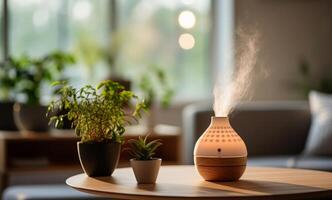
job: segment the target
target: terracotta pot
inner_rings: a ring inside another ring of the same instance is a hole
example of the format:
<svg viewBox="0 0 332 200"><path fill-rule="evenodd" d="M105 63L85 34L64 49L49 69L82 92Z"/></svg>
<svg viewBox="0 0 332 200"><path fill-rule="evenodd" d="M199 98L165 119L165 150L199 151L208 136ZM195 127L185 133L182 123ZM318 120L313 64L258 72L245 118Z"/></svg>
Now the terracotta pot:
<svg viewBox="0 0 332 200"><path fill-rule="evenodd" d="M17 126L20 131L24 131L43 132L47 132L49 129L49 124L48 126L49 119L46 115L47 111L47 107L46 106L36 105L29 105L25 104L15 103L14 108L14 119Z"/></svg>
<svg viewBox="0 0 332 200"><path fill-rule="evenodd" d="M111 176L116 167L117 167L120 155L121 148L121 144L116 142L112 143L85 143L77 142L78 153L80 162L83 170L87 175L91 177L104 176Z"/></svg>
<svg viewBox="0 0 332 200"><path fill-rule="evenodd" d="M0 130L8 130L13 131L17 130L17 127L14 121L13 110L14 102L0 102Z"/></svg>
<svg viewBox="0 0 332 200"><path fill-rule="evenodd" d="M154 158L156 159L148 160L141 160L131 159L130 162L131 166L133 169L135 176L136 179L138 183L155 183L159 172L159 169L161 165L162 159L158 158Z"/></svg>

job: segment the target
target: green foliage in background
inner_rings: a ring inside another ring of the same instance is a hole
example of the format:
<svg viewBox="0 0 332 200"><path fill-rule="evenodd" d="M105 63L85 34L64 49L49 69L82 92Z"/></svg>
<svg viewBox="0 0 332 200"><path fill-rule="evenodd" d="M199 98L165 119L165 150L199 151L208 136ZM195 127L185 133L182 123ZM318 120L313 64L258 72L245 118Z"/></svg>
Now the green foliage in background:
<svg viewBox="0 0 332 200"><path fill-rule="evenodd" d="M301 75L302 79L302 82L298 84L299 87L302 91L305 96L309 96L308 95L311 90L314 90L325 93L332 94L332 76L330 77L324 77L320 79L316 80L312 80L314 79L310 76L312 75L310 69L311 68L309 62L305 60L302 60L299 65L299 71Z"/></svg>
<svg viewBox="0 0 332 200"><path fill-rule="evenodd" d="M11 60L8 61L10 62L5 62L1 64L0 69L0 100L3 101L14 101L15 99L16 88L18 84L19 80L18 75L19 77L19 73L17 69L12 67Z"/></svg>
<svg viewBox="0 0 332 200"><path fill-rule="evenodd" d="M78 40L74 49L74 53L86 66L88 68L89 72L93 73L93 69L98 62L102 59L102 47L99 45L97 39L87 34L83 34L79 36L77 40Z"/></svg>
<svg viewBox="0 0 332 200"><path fill-rule="evenodd" d="M161 140L155 140L148 142L147 141L148 136L142 137L140 135L138 139L134 139L128 140L129 148L126 149L131 156L137 160L151 160L155 154L156 149L163 144L159 141Z"/></svg>
<svg viewBox="0 0 332 200"><path fill-rule="evenodd" d="M169 86L167 79L166 72L162 69L159 67L155 65L150 65L150 66L146 72L147 73L144 73L139 82L139 87L142 92L143 92L144 98L146 101L147 106L150 108L155 101L159 100L161 105L163 108L167 108L170 104L174 93L173 89Z"/></svg>
<svg viewBox="0 0 332 200"><path fill-rule="evenodd" d="M82 62L87 69L90 75L89 77L93 79L95 76L95 69L96 65L100 62L104 62L107 64L107 68L109 68L110 73L115 77L119 76L118 72L116 68L116 63L117 55L122 44L124 39L120 31L112 32L110 36L110 40L104 44L100 44L97 39L94 35L86 34L82 33L77 39L77 42L74 48L74 53Z"/></svg>
<svg viewBox="0 0 332 200"><path fill-rule="evenodd" d="M25 55L18 58L9 58L5 66L3 74L0 78L2 82L5 82L6 84L1 86L17 93L24 94L27 100L28 104L36 105L40 104L42 83L47 82L52 82L60 78L61 73L67 65L75 63L75 58L70 54L59 51L55 51L45 56L40 58L32 58ZM10 98L8 93L6 98Z"/></svg>
<svg viewBox="0 0 332 200"><path fill-rule="evenodd" d="M66 114L57 115L50 117L50 123L55 122L55 127L60 127L63 123L64 118L67 118L72 121L72 126L75 130L76 134L81 138L81 142L87 143L100 142L123 142L123 134L125 130L124 126L131 123L132 119L136 120L141 117L141 111L145 109L145 105L144 102L138 102L134 105L132 113L126 113L125 108L131 105L130 102L133 98L137 100L137 96L133 92L125 90L123 86L116 82L108 80L102 82L95 88L90 85L87 85L79 89L77 89L63 82L58 82L53 85L61 88L57 91L61 99L52 102L49 106L48 111L49 115L58 109L60 110L64 109L68 111Z"/></svg>

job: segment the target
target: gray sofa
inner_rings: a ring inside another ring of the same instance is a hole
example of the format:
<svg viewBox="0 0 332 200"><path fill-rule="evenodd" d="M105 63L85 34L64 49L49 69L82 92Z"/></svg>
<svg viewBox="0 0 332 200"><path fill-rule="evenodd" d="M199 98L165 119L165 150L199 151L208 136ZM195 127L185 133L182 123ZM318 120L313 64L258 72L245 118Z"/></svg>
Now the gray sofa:
<svg viewBox="0 0 332 200"><path fill-rule="evenodd" d="M310 127L311 120L311 116L308 103L304 101L286 101L282 102L254 102L242 103L235 107L234 111L230 115L230 122L233 127L246 143L248 151L249 165L256 166L265 166L288 167L312 169L328 171L332 171L332 156L307 156L302 154L305 146ZM213 111L211 107L212 102L207 103L193 104L186 107L183 114L184 142L184 153L183 158L187 164L193 163L192 154L195 142L208 126L210 122L210 117L214 115Z"/></svg>

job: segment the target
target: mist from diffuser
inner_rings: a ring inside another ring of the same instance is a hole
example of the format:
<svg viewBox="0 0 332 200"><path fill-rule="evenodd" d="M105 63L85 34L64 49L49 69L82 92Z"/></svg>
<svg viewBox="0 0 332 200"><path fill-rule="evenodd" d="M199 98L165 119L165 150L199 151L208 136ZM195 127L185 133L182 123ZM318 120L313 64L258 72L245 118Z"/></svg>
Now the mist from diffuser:
<svg viewBox="0 0 332 200"><path fill-rule="evenodd" d="M214 107L215 117L211 117L211 122L208 128L200 137L196 143L194 151L194 160L196 168L200 175L207 181L234 181L239 179L243 174L246 168L247 158L247 151L245 143L232 127L229 121L228 116L232 110L236 102L247 96L251 81L250 77L256 63L257 50L256 46L257 40L257 33L248 37L244 37L244 42L242 47L236 56L237 62L237 70L233 77L232 81L226 86L223 92L217 83L214 89Z"/></svg>
<svg viewBox="0 0 332 200"><path fill-rule="evenodd" d="M230 113L231 113L236 103L246 98L250 98L249 95L249 89L251 85L254 70L256 65L257 59L258 47L257 49L258 35L257 31L250 35L248 35L242 32L239 32L238 35L240 45L239 46L238 51L236 55L236 66L237 70L233 76L232 81L225 86L226 87L221 87L219 83L216 83L214 90L214 103L213 107L215 116L220 117L226 117Z"/></svg>

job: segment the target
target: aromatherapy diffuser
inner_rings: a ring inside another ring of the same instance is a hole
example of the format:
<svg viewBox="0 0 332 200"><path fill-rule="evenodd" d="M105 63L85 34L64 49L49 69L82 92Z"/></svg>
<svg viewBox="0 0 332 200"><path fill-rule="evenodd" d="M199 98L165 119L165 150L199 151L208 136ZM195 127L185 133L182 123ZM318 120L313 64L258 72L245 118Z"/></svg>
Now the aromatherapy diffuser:
<svg viewBox="0 0 332 200"><path fill-rule="evenodd" d="M202 134L196 143L194 151L194 160L196 168L199 173L205 180L210 181L233 181L237 180L241 177L245 170L247 161L247 152L246 145L237 133L232 128L227 117L212 117L211 122L209 126L206 131Z"/></svg>

